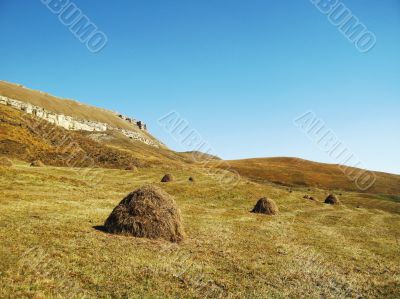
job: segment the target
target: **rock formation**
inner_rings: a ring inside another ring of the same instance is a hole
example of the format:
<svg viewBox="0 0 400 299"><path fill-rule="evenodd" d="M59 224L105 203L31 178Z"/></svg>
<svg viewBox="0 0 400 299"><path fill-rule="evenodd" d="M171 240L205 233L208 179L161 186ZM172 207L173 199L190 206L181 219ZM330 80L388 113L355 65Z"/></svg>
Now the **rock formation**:
<svg viewBox="0 0 400 299"><path fill-rule="evenodd" d="M7 105L31 115L44 120L68 130L78 131L99 132L104 132L108 130L115 130L119 131L128 138L139 141L154 147L160 147L161 144L149 138L143 133L119 128L115 128L105 123L86 120L82 120L61 114L57 114L40 107L24 102L2 96L0 96L0 104ZM140 130L147 131L147 126L142 121L138 121L132 118L127 117L120 114L116 114L122 119L125 120L135 126Z"/></svg>

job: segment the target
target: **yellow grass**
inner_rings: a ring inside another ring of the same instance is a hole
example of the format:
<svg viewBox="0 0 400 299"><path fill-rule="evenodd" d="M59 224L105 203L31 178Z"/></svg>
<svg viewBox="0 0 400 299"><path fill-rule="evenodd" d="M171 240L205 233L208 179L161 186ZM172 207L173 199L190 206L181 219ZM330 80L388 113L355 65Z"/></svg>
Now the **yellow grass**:
<svg viewBox="0 0 400 299"><path fill-rule="evenodd" d="M227 161L230 167L241 175L259 182L273 182L279 184L290 186L311 186L320 188L337 190L358 191L358 187L348 174L351 173L358 174L360 169L353 168L347 168L344 172L338 165L319 163L296 158L256 158L254 159L248 159L231 161ZM377 194L383 194L400 195L400 175L391 174L379 172L373 172L376 176L376 181L367 192Z"/></svg>
<svg viewBox="0 0 400 299"><path fill-rule="evenodd" d="M178 179L168 184L158 183L166 169L159 168L141 169L136 173L120 170L98 170L103 176L97 185L88 184L77 169L48 167L31 169L27 163L14 160L14 167L0 169L0 298L234 298L397 298L400 292L399 241L400 209L398 203L369 195L345 193L340 198L343 204L339 206L328 206L321 203L326 195L325 191L314 189L310 192L299 188L290 193L283 187L259 184L244 180L232 190L218 184L218 177L210 177L197 168L188 167L170 172ZM181 210L188 239L181 246L166 242L111 235L105 233L99 228L112 210L127 193L147 183L153 183L160 186L175 198ZM261 196L268 196L278 204L280 212L276 217L264 216L248 213ZM309 201L302 198L305 193L315 196L320 202ZM196 178L196 183L187 182L190 175Z"/></svg>

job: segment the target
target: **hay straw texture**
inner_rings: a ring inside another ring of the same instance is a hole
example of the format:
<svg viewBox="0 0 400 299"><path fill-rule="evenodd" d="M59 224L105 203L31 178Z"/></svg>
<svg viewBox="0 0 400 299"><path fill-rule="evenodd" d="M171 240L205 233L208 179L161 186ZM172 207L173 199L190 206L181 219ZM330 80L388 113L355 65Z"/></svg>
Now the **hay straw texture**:
<svg viewBox="0 0 400 299"><path fill-rule="evenodd" d="M185 236L182 224L181 215L173 198L158 187L149 185L141 188L131 193L125 198L121 202L113 211L106 221L104 226L109 233L124 234L128 234L136 237L154 239L163 239L172 242L179 242L183 240Z"/></svg>

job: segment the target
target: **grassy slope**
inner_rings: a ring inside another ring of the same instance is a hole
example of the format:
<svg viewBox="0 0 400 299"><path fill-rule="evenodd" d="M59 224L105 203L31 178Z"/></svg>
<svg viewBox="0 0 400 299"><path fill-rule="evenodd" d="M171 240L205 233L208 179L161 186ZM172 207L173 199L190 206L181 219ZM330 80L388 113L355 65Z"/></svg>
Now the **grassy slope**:
<svg viewBox="0 0 400 299"><path fill-rule="evenodd" d="M332 189L352 191L358 191L357 187L354 182L347 178L342 171L337 165L318 163L295 158L260 158L256 159L251 159L227 161L231 168L237 171L241 175L260 182L265 181L274 182L278 184L291 185L298 185L318 187L328 189ZM375 172L377 178L376 182L368 192L378 194L385 194L400 195L400 176L398 175Z"/></svg>
<svg viewBox="0 0 400 299"><path fill-rule="evenodd" d="M75 169L50 167L34 169L14 159L15 167L0 170L0 298L33 297L39 298L48 297L180 298L226 297L231 298L397 298L400 291L399 241L400 207L398 203L382 200L366 194L344 193L341 199L344 205L335 207L302 199L305 190L298 190L290 193L284 188L251 182L244 180L232 190L224 188L214 179L189 166L173 173L179 180L161 187L175 197L182 213L188 239L179 246L165 242L110 235L93 228L102 224L113 208L127 193L144 184L158 183L165 170L160 168L142 169L137 173L118 170L106 170L97 186L88 185ZM274 217L260 216L249 213L256 200L265 195L273 198L279 206L280 214ZM309 192L321 201L326 194L318 189ZM188 175L196 177L196 184L187 181Z"/></svg>
<svg viewBox="0 0 400 299"><path fill-rule="evenodd" d="M85 133L68 131L44 121L39 122L30 116L12 108L0 105L0 155L5 155L27 161L39 159L49 165L60 166L72 165L81 167L86 166L90 166L92 160L96 166L111 168L120 168L124 169L131 164L144 167L147 166L165 164L178 166L183 163L184 159L170 150L162 148L158 149L144 144L140 142L130 140L118 132L106 132L107 138L112 138L107 141L100 142L89 137L98 135L98 133ZM35 130L30 129L32 126ZM78 148L82 150L77 151Z"/></svg>
<svg viewBox="0 0 400 299"><path fill-rule="evenodd" d="M114 112L96 107L80 103L74 100L59 98L46 93L26 88L19 85L3 81L0 81L0 95L25 102L41 107L53 112L74 117L78 119L89 120L105 123L117 128L130 129L128 130L139 132L152 140L159 141L147 132L139 130L136 126L129 123L119 118Z"/></svg>
<svg viewBox="0 0 400 299"><path fill-rule="evenodd" d="M63 114L85 120L91 120L106 123L120 128L131 129L133 126L116 116L113 112L103 109L83 104L73 100L59 98L51 95L30 89L24 88L19 85L2 81L0 81L0 95L30 103L56 113Z"/></svg>
<svg viewBox="0 0 400 299"><path fill-rule="evenodd" d="M187 157L191 160L193 161L200 162L206 162L210 160L220 160L222 159L217 156L213 155L197 151L190 151L186 152L181 152L180 155Z"/></svg>

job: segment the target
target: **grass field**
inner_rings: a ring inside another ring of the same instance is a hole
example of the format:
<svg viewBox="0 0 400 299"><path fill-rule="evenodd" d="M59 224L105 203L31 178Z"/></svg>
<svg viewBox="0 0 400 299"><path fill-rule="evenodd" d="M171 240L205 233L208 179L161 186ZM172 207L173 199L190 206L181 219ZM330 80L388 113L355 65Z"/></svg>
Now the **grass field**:
<svg viewBox="0 0 400 299"><path fill-rule="evenodd" d="M189 166L172 172L178 180L164 185L158 182L168 170L154 167L132 172L121 170L98 170L102 176L98 184L90 186L77 169L49 167L31 169L26 162L15 161L13 168L0 168L0 298L225 298L398 298L400 294L400 204L367 194L343 193L340 206L328 206L322 203L327 192L317 189L308 190L299 187L290 194L286 188L275 185L254 183L244 179L232 189L220 185L217 177L206 176L200 169ZM102 231L101 226L112 210L127 193L149 182L158 185L175 197L182 213L187 240L179 245L166 242L111 235ZM259 216L248 212L261 196L268 196L276 201L281 212L276 216ZM318 202L309 201L302 198L306 193L317 197ZM188 183L188 176L196 177L196 183Z"/></svg>

